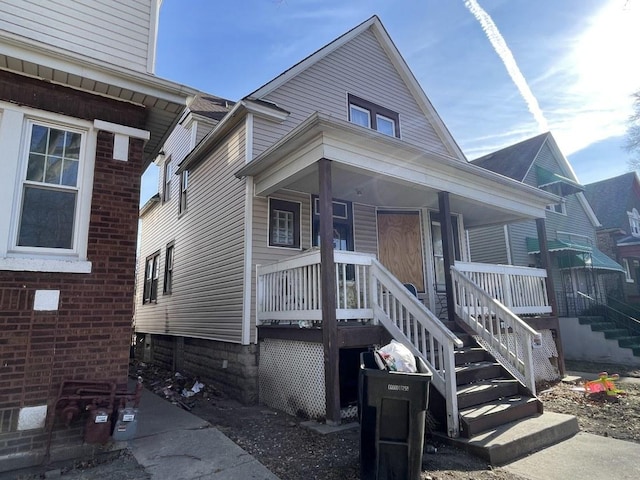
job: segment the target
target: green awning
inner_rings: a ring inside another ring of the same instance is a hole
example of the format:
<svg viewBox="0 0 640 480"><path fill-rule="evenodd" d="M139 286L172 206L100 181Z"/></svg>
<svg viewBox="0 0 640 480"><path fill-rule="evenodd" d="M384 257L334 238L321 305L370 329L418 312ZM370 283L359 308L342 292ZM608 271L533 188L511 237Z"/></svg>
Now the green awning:
<svg viewBox="0 0 640 480"><path fill-rule="evenodd" d="M536 165L536 170L538 182L538 188L554 193L563 197L580 192L584 191L584 187L578 183L568 178Z"/></svg>
<svg viewBox="0 0 640 480"><path fill-rule="evenodd" d="M592 247L585 245L557 239L547 240L548 251L551 252L567 251L578 252L592 252ZM535 254L540 253L540 248L538 238L527 237L526 239L527 249L529 254Z"/></svg>
<svg viewBox="0 0 640 480"><path fill-rule="evenodd" d="M591 268L601 270L606 270L625 273L624 268L597 248L594 247L590 253L566 253L558 256L558 260L559 268L563 269L572 268Z"/></svg>

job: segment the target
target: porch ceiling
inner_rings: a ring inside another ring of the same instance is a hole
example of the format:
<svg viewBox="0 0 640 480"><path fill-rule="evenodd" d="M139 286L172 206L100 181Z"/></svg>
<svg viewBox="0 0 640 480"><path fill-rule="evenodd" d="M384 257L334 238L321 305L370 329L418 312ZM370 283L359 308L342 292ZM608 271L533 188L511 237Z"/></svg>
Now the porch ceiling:
<svg viewBox="0 0 640 480"><path fill-rule="evenodd" d="M332 160L332 188L334 198L388 208L438 208L438 191L449 191L451 211L463 214L467 228L511 222L528 218L545 218L545 205L559 201L556 196L486 170L458 159L424 151L397 139L354 125L349 122L333 119L316 113L277 143L239 171L236 176L254 176L256 195L268 195L280 189L287 189L314 194L318 193L317 161L321 158Z"/></svg>

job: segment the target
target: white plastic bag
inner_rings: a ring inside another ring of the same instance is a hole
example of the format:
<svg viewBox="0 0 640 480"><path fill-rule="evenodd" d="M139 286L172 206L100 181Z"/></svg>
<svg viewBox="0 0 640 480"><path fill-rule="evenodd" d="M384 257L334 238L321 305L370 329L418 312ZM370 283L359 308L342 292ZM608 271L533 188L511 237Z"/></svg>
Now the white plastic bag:
<svg viewBox="0 0 640 480"><path fill-rule="evenodd" d="M415 357L408 348L401 343L393 339L390 343L379 349L379 352L384 355L389 355L392 359L397 371L402 372L413 373L417 372Z"/></svg>

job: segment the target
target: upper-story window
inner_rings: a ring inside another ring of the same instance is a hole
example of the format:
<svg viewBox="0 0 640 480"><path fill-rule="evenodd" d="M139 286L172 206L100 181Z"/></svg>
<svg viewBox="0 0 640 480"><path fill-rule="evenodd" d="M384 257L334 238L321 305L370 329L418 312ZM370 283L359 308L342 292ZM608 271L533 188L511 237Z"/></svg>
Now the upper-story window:
<svg viewBox="0 0 640 480"><path fill-rule="evenodd" d="M173 165L171 161L171 157L168 157L164 165L164 179L163 194L162 199L163 197L163 202L168 202L171 198L171 183L173 176Z"/></svg>
<svg viewBox="0 0 640 480"><path fill-rule="evenodd" d="M560 202L555 204L551 204L547 205L546 209L549 211L560 214L565 215L566 215L566 202L564 198L562 198Z"/></svg>
<svg viewBox="0 0 640 480"><path fill-rule="evenodd" d="M181 174L180 179L180 192L179 211L179 215L185 213L187 209L187 193L189 181L189 174L188 170L184 170Z"/></svg>
<svg viewBox="0 0 640 480"><path fill-rule="evenodd" d="M629 217L630 229L632 235L640 237L640 214L635 207L631 212L627 212Z"/></svg>
<svg viewBox="0 0 640 480"><path fill-rule="evenodd" d="M348 94L349 112L349 121L367 128L373 129L390 136L400 138L399 117L398 113L353 95Z"/></svg>

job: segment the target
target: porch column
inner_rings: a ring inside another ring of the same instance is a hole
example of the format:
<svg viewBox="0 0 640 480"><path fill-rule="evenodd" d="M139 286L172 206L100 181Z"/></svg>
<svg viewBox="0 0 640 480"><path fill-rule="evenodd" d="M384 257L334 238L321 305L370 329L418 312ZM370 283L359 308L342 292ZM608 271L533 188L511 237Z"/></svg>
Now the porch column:
<svg viewBox="0 0 640 480"><path fill-rule="evenodd" d="M542 267L547 271L547 295L549 304L551 307L551 316L557 318L558 313L556 295L552 273L550 257L548 248L545 218L538 218L536 221L537 233L540 250L540 258ZM565 373L565 363L559 324L556 333L556 346L558 353L558 370L563 377Z"/></svg>
<svg viewBox="0 0 640 480"><path fill-rule="evenodd" d="M455 321L455 308L454 301L453 284L451 272L451 267L455 262L454 242L449 199L449 192L443 191L438 193L439 209L439 214L441 225L441 231L443 252L447 313L449 321Z"/></svg>
<svg viewBox="0 0 640 480"><path fill-rule="evenodd" d="M319 181L319 223L321 270L322 313L322 323L324 354L326 422L329 425L340 425L339 349L337 342L336 293L335 271L333 241L333 218L331 161L323 158L318 161Z"/></svg>

